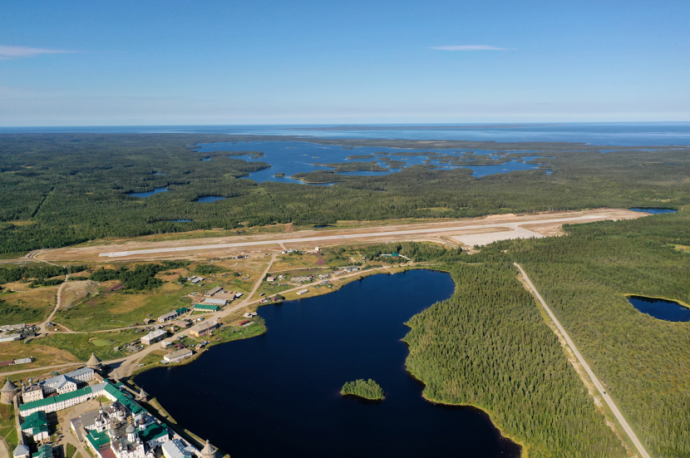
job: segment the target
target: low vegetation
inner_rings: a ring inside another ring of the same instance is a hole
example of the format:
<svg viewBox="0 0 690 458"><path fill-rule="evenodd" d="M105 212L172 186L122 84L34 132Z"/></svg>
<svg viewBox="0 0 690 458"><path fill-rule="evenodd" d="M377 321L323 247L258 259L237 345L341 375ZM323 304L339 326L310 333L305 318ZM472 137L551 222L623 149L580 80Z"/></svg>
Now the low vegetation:
<svg viewBox="0 0 690 458"><path fill-rule="evenodd" d="M352 395L371 400L384 400L384 391L380 385L371 379L365 380L359 379L352 382L346 382L341 389L341 395Z"/></svg>

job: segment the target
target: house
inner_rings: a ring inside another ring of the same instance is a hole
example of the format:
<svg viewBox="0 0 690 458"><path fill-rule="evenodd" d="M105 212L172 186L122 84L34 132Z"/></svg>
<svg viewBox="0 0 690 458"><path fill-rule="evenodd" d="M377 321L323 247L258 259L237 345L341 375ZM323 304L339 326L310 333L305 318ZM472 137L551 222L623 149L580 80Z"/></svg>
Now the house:
<svg viewBox="0 0 690 458"><path fill-rule="evenodd" d="M150 325L148 324L154 323L154 320L147 318L143 320L143 323L146 325Z"/></svg>
<svg viewBox="0 0 690 458"><path fill-rule="evenodd" d="M218 305L202 304L196 304L195 306L195 310L206 312L216 312L220 310L220 308Z"/></svg>
<svg viewBox="0 0 690 458"><path fill-rule="evenodd" d="M163 340L161 343L161 347L165 349L172 345L172 342L171 342L167 340Z"/></svg>
<svg viewBox="0 0 690 458"><path fill-rule="evenodd" d="M193 284L197 284L204 280L204 279L205 278L196 276L191 278L191 283Z"/></svg>
<svg viewBox="0 0 690 458"><path fill-rule="evenodd" d="M299 276L293 277L289 280L293 283L301 283L308 282L313 280L313 276L309 275L311 276Z"/></svg>
<svg viewBox="0 0 690 458"><path fill-rule="evenodd" d="M175 321L174 325L178 327L183 329L189 327L191 323L190 321L185 319L186 320L181 320Z"/></svg>
<svg viewBox="0 0 690 458"><path fill-rule="evenodd" d="M273 276L268 276L266 279L267 282L271 282L275 281L275 277Z"/></svg>
<svg viewBox="0 0 690 458"><path fill-rule="evenodd" d="M217 320L211 321L203 322L193 327L190 331L190 335L197 337L199 337L211 334L213 330L217 329L221 325Z"/></svg>
<svg viewBox="0 0 690 458"><path fill-rule="evenodd" d="M242 315L247 318L251 318L258 315L257 313L253 312L247 312Z"/></svg>
<svg viewBox="0 0 690 458"><path fill-rule="evenodd" d="M151 332L145 336L141 338L141 342L146 345L150 345L159 341L163 339L167 335L167 331L163 330L157 330Z"/></svg>
<svg viewBox="0 0 690 458"><path fill-rule="evenodd" d="M170 312L165 314L159 317L158 320L159 323L163 323L167 321L175 319L178 315L177 311L172 311Z"/></svg>
<svg viewBox="0 0 690 458"><path fill-rule="evenodd" d="M164 356L164 362L171 363L178 362L193 355L192 351L188 349L183 349L168 354Z"/></svg>
<svg viewBox="0 0 690 458"><path fill-rule="evenodd" d="M208 291L203 295L206 297L212 297L217 293L221 292L223 288L219 287L215 287Z"/></svg>
<svg viewBox="0 0 690 458"><path fill-rule="evenodd" d="M59 394L64 394L72 392L77 390L79 382L76 380L66 375L60 375L45 380L43 383L43 389L46 394L57 392Z"/></svg>
<svg viewBox="0 0 690 458"><path fill-rule="evenodd" d="M330 274L321 274L317 277L322 280L327 279L330 277Z"/></svg>
<svg viewBox="0 0 690 458"><path fill-rule="evenodd" d="M243 293L239 292L238 292L236 293L235 294L235 298L239 298L243 296Z"/></svg>
<svg viewBox="0 0 690 458"><path fill-rule="evenodd" d="M233 301L235 298L235 293L233 292L219 292L221 293L216 293L214 296L215 299L223 299L227 301Z"/></svg>
<svg viewBox="0 0 690 458"><path fill-rule="evenodd" d="M299 291L295 294L299 295L302 295L308 293L309 291L308 289L304 289Z"/></svg>
<svg viewBox="0 0 690 458"><path fill-rule="evenodd" d="M23 324L8 325L0 326L0 331L5 332L13 331L22 330L26 327L26 324L22 323Z"/></svg>

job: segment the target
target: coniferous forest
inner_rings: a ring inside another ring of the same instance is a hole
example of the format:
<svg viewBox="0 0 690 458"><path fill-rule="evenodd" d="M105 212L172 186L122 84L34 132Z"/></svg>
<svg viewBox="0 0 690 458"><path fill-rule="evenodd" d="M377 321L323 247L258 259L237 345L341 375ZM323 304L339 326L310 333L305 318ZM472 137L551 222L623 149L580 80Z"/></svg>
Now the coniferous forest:
<svg viewBox="0 0 690 458"><path fill-rule="evenodd" d="M301 225L329 224L341 220L377 220L391 218L475 217L490 214L607 207L664 206L675 208L690 203L690 157L686 150L663 148L658 150L632 149L602 154L597 148L578 144L503 144L471 142L435 142L433 148L500 148L517 156L541 151L546 165L539 169L474 178L470 169L446 169L419 164L385 176L358 176L338 175L339 182L330 187L271 182L257 183L248 178L250 172L271 167L268 163L239 160L236 152L197 153L193 145L217 141L271 139L186 134L5 134L0 135L0 253L21 253L36 249L62 247L105 237L117 237L218 228L228 229L278 223ZM126 195L168 186L168 191L144 199ZM383 141L341 140L336 143L378 146ZM212 204L200 204L195 200L209 195L227 197ZM390 141L391 146L417 148L428 143ZM318 140L326 144L335 140ZM262 152L252 151L255 158Z"/></svg>

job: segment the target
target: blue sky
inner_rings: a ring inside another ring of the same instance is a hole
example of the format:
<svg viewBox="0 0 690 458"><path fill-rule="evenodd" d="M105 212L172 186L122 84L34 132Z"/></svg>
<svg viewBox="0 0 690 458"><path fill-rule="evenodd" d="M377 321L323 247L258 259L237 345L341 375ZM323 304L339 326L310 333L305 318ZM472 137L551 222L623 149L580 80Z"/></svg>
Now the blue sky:
<svg viewBox="0 0 690 458"><path fill-rule="evenodd" d="M575 1L476 1L267 1L203 1L6 0L0 13L0 126L331 123L614 121L690 121L690 1L581 0Z"/></svg>

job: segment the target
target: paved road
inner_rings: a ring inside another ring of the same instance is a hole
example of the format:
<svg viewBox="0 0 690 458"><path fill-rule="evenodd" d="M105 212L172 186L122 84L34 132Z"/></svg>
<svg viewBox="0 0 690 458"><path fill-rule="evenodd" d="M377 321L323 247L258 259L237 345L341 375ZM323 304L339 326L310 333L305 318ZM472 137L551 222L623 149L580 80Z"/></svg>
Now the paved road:
<svg viewBox="0 0 690 458"><path fill-rule="evenodd" d="M443 233L466 230L487 229L501 227L507 227L515 229L522 225L533 224L568 223L601 219L610 219L609 214L602 218L602 215L593 214L584 216L550 219L539 219L516 222L502 222L480 225L469 223L459 226L379 232L324 235L309 237L241 242L190 246L159 248L114 252L101 252L98 257L123 257L139 255L180 252L198 250L211 250L231 248L270 245L282 245L288 243L318 242L330 240L357 239L366 238L389 237L408 235Z"/></svg>
<svg viewBox="0 0 690 458"><path fill-rule="evenodd" d="M650 458L650 456L611 398L606 392L603 386L593 372L565 330L541 296L521 266L515 263L515 266L519 269L528 285L538 300L561 333L578 360L585 370L607 404L643 458Z"/></svg>

